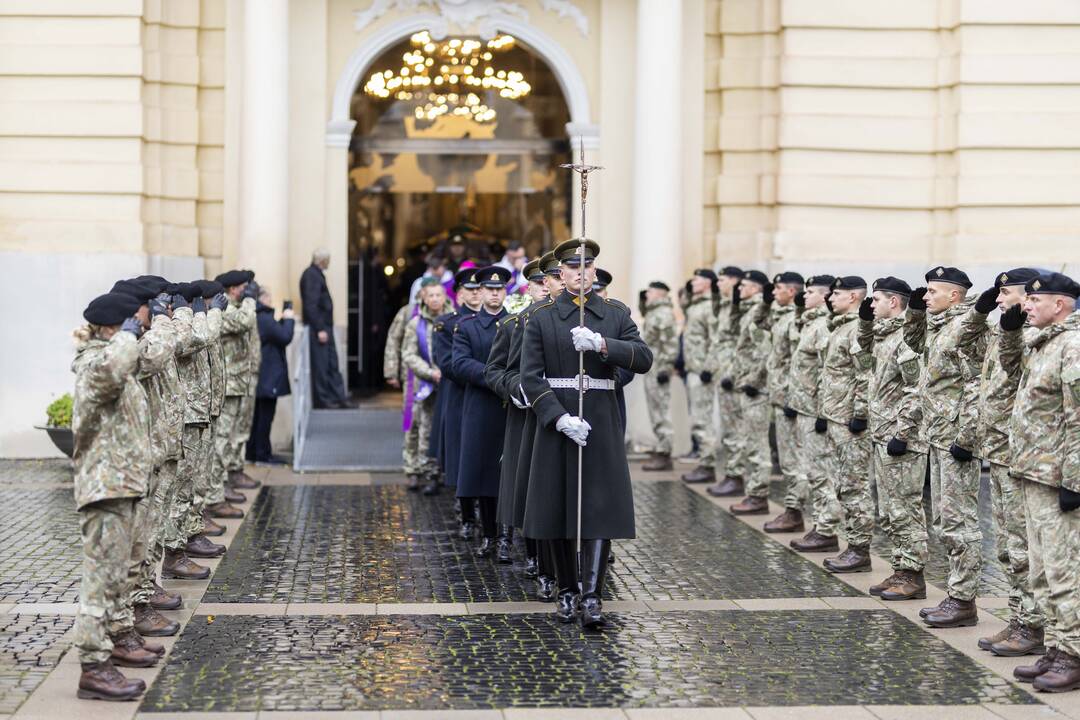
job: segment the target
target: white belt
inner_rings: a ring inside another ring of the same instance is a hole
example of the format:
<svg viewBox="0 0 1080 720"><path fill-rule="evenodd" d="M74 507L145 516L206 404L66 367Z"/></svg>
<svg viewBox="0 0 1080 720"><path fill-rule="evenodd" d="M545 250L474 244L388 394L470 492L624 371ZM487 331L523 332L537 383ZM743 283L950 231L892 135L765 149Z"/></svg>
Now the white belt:
<svg viewBox="0 0 1080 720"><path fill-rule="evenodd" d="M593 378L585 374L583 387L585 391L592 390L605 390L612 391L616 389L616 381L613 379L605 379ZM546 378L550 387L557 389L578 389L579 385L579 375L571 378Z"/></svg>

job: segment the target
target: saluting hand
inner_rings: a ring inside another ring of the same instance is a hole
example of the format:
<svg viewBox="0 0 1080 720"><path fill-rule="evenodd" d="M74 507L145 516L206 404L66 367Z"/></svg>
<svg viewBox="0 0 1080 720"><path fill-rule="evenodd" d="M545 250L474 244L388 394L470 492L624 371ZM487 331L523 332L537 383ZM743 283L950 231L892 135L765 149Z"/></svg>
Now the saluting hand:
<svg viewBox="0 0 1080 720"><path fill-rule="evenodd" d="M141 320L135 316L125 319L120 328L121 332L128 332L138 338L143 334L143 326Z"/></svg>
<svg viewBox="0 0 1080 720"><path fill-rule="evenodd" d="M580 352L589 351L600 353L603 349L604 345L604 341L603 336L587 328L578 326L570 329L575 350Z"/></svg>

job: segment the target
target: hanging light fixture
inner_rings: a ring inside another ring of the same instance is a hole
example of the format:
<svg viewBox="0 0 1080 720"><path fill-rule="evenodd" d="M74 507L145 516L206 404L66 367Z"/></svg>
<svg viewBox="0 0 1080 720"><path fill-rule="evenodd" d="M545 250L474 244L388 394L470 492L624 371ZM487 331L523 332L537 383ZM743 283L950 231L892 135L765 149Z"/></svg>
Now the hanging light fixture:
<svg viewBox="0 0 1080 720"><path fill-rule="evenodd" d="M401 68L374 72L364 86L365 93L374 97L418 102L413 113L418 119L431 120L446 114L469 117L480 123L490 122L496 118L496 111L486 103L488 93L497 93L500 97L516 100L527 95L532 89L521 72L497 68L495 56L514 48L515 40L511 35L500 35L486 42L472 38L450 38L436 42L426 30L410 36L410 49L403 54Z"/></svg>

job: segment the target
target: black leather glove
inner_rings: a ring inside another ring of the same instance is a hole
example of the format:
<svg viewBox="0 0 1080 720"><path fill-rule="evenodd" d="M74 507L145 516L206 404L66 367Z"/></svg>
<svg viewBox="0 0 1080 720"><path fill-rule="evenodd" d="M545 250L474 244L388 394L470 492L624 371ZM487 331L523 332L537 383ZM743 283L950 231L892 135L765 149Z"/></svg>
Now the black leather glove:
<svg viewBox="0 0 1080 720"><path fill-rule="evenodd" d="M174 310L179 308L190 307L189 303L183 295L177 294L173 294L171 301L172 307Z"/></svg>
<svg viewBox="0 0 1080 720"><path fill-rule="evenodd" d="M805 308L806 305L805 300L805 291L799 291L794 298L794 303L796 307L801 308Z"/></svg>
<svg viewBox="0 0 1080 720"><path fill-rule="evenodd" d="M784 416L790 419L796 418L798 413L794 409L789 406L785 405L783 408L783 412Z"/></svg>
<svg viewBox="0 0 1080 720"><path fill-rule="evenodd" d="M1059 486L1059 506L1062 512L1073 512L1080 507L1080 493L1068 489L1063 486Z"/></svg>
<svg viewBox="0 0 1080 720"><path fill-rule="evenodd" d="M760 391L756 388L752 386L747 384L748 385L743 385L740 389L746 396L752 399L757 397L760 395Z"/></svg>
<svg viewBox="0 0 1080 720"><path fill-rule="evenodd" d="M969 450L960 446L955 443L953 443L949 449L950 454L952 455L957 462L964 463L972 461L974 458L973 453Z"/></svg>
<svg viewBox="0 0 1080 720"><path fill-rule="evenodd" d="M661 372L656 375L656 380L659 385L666 385L670 380L670 375L666 372Z"/></svg>
<svg viewBox="0 0 1080 720"><path fill-rule="evenodd" d="M899 457L905 455L908 450L908 445L907 441L894 437L889 442L886 449L888 455L894 457Z"/></svg>
<svg viewBox="0 0 1080 720"><path fill-rule="evenodd" d="M148 301L148 306L151 318L161 315L168 316L169 309L169 305L171 298L167 293L162 293Z"/></svg>
<svg viewBox="0 0 1080 720"><path fill-rule="evenodd" d="M866 321L874 321L874 313L872 307L873 298L868 296L869 297L864 298L859 307L859 319Z"/></svg>
<svg viewBox="0 0 1080 720"><path fill-rule="evenodd" d="M1026 321L1027 315L1022 309L1018 302L1002 314L999 323L1002 330L1007 331L1015 331L1021 329Z"/></svg>
<svg viewBox="0 0 1080 720"><path fill-rule="evenodd" d="M217 293L211 300L210 305L210 309L216 309L223 311L228 307L229 303L227 296L223 293Z"/></svg>
<svg viewBox="0 0 1080 720"><path fill-rule="evenodd" d="M206 306L204 298L200 296L193 299L191 307L192 307L193 312L197 314L206 312Z"/></svg>
<svg viewBox="0 0 1080 720"><path fill-rule="evenodd" d="M766 304L771 304L773 301L775 296L774 293L774 287L771 283L767 283L763 289L763 302Z"/></svg>
<svg viewBox="0 0 1080 720"><path fill-rule="evenodd" d="M137 338L141 337L143 330L142 322L136 317L130 317L123 321L120 331L124 332L128 332L132 334Z"/></svg>
<svg viewBox="0 0 1080 720"><path fill-rule="evenodd" d="M243 298L250 298L257 301L259 290L258 284L253 281L249 281L245 286L243 293Z"/></svg>
<svg viewBox="0 0 1080 720"><path fill-rule="evenodd" d="M738 308L741 301L740 295L740 291L741 283L738 283L733 287L732 292L732 304L734 308Z"/></svg>
<svg viewBox="0 0 1080 720"><path fill-rule="evenodd" d="M721 388L726 391L733 391L734 389L733 381L729 378L723 378L720 383Z"/></svg>
<svg viewBox="0 0 1080 720"><path fill-rule="evenodd" d="M927 291L926 286L914 289L909 299L908 308L919 311L925 311L927 307L924 297Z"/></svg>
<svg viewBox="0 0 1080 720"><path fill-rule="evenodd" d="M821 434L825 433L827 430L827 420L824 418L817 418L814 425L814 429L816 433Z"/></svg>
<svg viewBox="0 0 1080 720"><path fill-rule="evenodd" d="M702 371L699 375L700 380L704 384L710 384L712 380L712 373L709 371Z"/></svg>
<svg viewBox="0 0 1080 720"><path fill-rule="evenodd" d="M992 287L980 293L975 305L975 311L986 316L997 307L997 297L999 293L997 287Z"/></svg>
<svg viewBox="0 0 1080 720"><path fill-rule="evenodd" d="M848 424L849 431L853 434L860 434L867 429L867 420L863 418L852 418Z"/></svg>

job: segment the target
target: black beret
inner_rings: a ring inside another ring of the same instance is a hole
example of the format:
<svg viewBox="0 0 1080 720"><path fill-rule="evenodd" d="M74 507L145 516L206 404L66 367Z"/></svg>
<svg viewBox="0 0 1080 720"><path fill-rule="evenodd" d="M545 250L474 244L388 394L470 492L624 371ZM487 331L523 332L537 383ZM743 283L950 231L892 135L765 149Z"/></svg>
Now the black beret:
<svg viewBox="0 0 1080 720"><path fill-rule="evenodd" d="M255 276L255 272L249 269L242 270L247 276L247 281L250 282L254 281Z"/></svg>
<svg viewBox="0 0 1080 720"><path fill-rule="evenodd" d="M231 270L218 275L214 280L225 287L231 287L241 285L249 282L252 278L254 274L249 274L249 271L241 270Z"/></svg>
<svg viewBox="0 0 1080 720"><path fill-rule="evenodd" d="M192 283L184 282L180 283L170 283L164 291L172 295L180 295L190 302L197 296L201 296L201 292L198 286Z"/></svg>
<svg viewBox="0 0 1080 720"><path fill-rule="evenodd" d="M603 269L597 268L596 271L596 278L593 284L593 287L598 289L607 287L613 280L611 273Z"/></svg>
<svg viewBox="0 0 1080 720"><path fill-rule="evenodd" d="M888 276L874 280L873 287L874 291L881 291L893 293L905 296L910 296L912 290L909 284L903 280L892 276Z"/></svg>
<svg viewBox="0 0 1080 720"><path fill-rule="evenodd" d="M95 325L110 326L121 324L137 312L143 303L128 293L116 292L111 292L97 297L89 303L83 314L84 319Z"/></svg>
<svg viewBox="0 0 1080 720"><path fill-rule="evenodd" d="M720 274L722 276L732 277L738 279L742 279L743 275L743 271L739 268L734 266L726 266L721 269Z"/></svg>
<svg viewBox="0 0 1080 720"><path fill-rule="evenodd" d="M142 285L154 291L155 295L164 292L169 283L166 279L160 276L150 275L144 275L132 279L132 281Z"/></svg>
<svg viewBox="0 0 1080 720"><path fill-rule="evenodd" d="M578 239L570 239L558 244L552 251L554 255L560 263L574 266L579 263L579 250L581 243ZM594 259L599 256L600 247L595 241L586 239L584 242L584 254L586 261Z"/></svg>
<svg viewBox="0 0 1080 720"><path fill-rule="evenodd" d="M746 270L743 275L743 279L746 280L758 283L764 287L769 284L769 278L762 271L756 270Z"/></svg>
<svg viewBox="0 0 1080 720"><path fill-rule="evenodd" d="M670 291L670 287L662 281L654 281L650 282L648 287L662 290L666 291Z"/></svg>
<svg viewBox="0 0 1080 720"><path fill-rule="evenodd" d="M804 279L802 275L796 272L787 271L776 274L773 279L773 283L799 284L800 285L804 284Z"/></svg>
<svg viewBox="0 0 1080 720"><path fill-rule="evenodd" d="M703 277L708 279L714 283L718 278L718 277L714 271L708 268L699 268L694 271L694 276Z"/></svg>
<svg viewBox="0 0 1080 720"><path fill-rule="evenodd" d="M817 275L811 276L806 280L805 285L810 286L823 286L831 288L836 279L833 275L822 274L824 275Z"/></svg>
<svg viewBox="0 0 1080 720"><path fill-rule="evenodd" d="M1041 274L1027 282L1025 289L1027 294L1048 294L1065 295L1075 299L1080 297L1080 285L1069 277L1060 273L1053 272Z"/></svg>
<svg viewBox="0 0 1080 720"><path fill-rule="evenodd" d="M511 281L512 273L504 267L496 265L492 265L480 269L475 273L476 280L481 286L491 288L504 288Z"/></svg>
<svg viewBox="0 0 1080 720"><path fill-rule="evenodd" d="M466 268L460 270L456 273L454 278L455 288L459 287L463 287L467 289L475 289L481 287L477 277L478 268Z"/></svg>
<svg viewBox="0 0 1080 720"><path fill-rule="evenodd" d="M545 274L540 268L540 259L537 258L530 261L523 267L522 274L528 281L539 281L543 279Z"/></svg>
<svg viewBox="0 0 1080 720"><path fill-rule="evenodd" d="M925 274L925 280L928 282L934 281L955 284L967 289L971 288L972 284L966 273L954 267L937 266L929 271Z"/></svg>
<svg viewBox="0 0 1080 720"><path fill-rule="evenodd" d="M1001 273L995 280L994 287L999 288L1006 286L1026 285L1031 280L1039 275L1039 271L1032 268L1023 268L1017 268Z"/></svg>
<svg viewBox="0 0 1080 720"><path fill-rule="evenodd" d="M135 298L142 304L147 302L152 298L156 296L156 292L142 284L131 280L120 280L115 283L110 292L111 293L122 293Z"/></svg>
<svg viewBox="0 0 1080 720"><path fill-rule="evenodd" d="M867 289L866 281L861 277L857 276L843 276L835 279L832 286L836 290L852 290Z"/></svg>
<svg viewBox="0 0 1080 720"><path fill-rule="evenodd" d="M204 298L209 299L220 293L224 292L224 288L222 284L215 280L210 280L205 279L195 281L191 284L197 288L196 292Z"/></svg>

